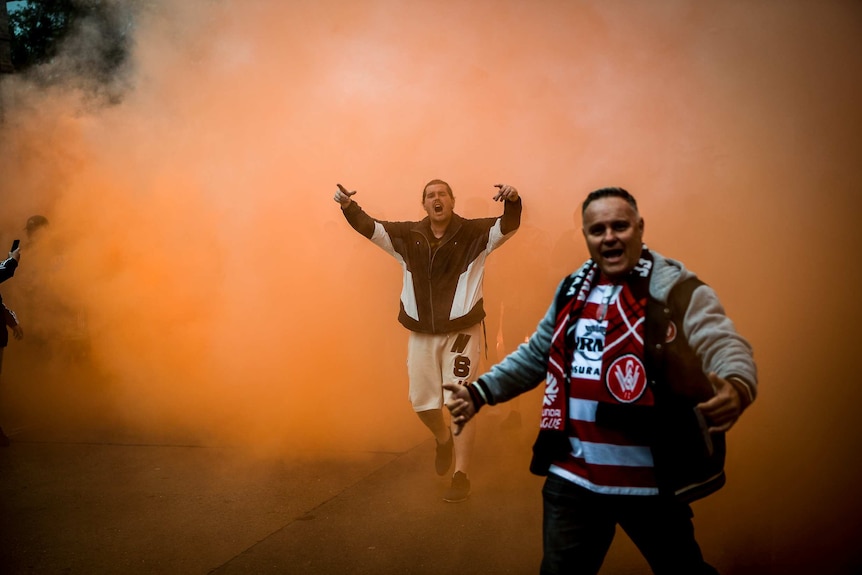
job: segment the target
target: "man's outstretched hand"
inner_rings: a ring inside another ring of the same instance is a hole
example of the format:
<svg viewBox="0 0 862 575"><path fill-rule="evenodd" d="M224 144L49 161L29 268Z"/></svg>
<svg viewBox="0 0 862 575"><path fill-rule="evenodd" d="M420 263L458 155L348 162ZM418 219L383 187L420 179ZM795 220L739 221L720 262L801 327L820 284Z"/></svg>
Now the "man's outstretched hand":
<svg viewBox="0 0 862 575"><path fill-rule="evenodd" d="M337 190L334 196L334 200L340 204L342 209L344 209L353 201L351 197L356 194L356 191L349 191L342 186L341 184L337 184Z"/></svg>
<svg viewBox="0 0 862 575"><path fill-rule="evenodd" d="M452 423L454 427L454 434L459 435L464 426L476 413L474 404L466 385L450 383L443 383L443 389L448 390L451 394L449 401L445 404L452 417Z"/></svg>
<svg viewBox="0 0 862 575"><path fill-rule="evenodd" d="M518 200L519 196L517 189L512 186L504 184L496 184L495 187L499 189L497 193L492 200L496 201L511 201L513 202Z"/></svg>
<svg viewBox="0 0 862 575"><path fill-rule="evenodd" d="M727 432L738 419L742 411L742 403L738 392L732 383L714 373L709 373L708 377L716 392L714 396L708 400L697 405L697 407L710 425L708 432Z"/></svg>

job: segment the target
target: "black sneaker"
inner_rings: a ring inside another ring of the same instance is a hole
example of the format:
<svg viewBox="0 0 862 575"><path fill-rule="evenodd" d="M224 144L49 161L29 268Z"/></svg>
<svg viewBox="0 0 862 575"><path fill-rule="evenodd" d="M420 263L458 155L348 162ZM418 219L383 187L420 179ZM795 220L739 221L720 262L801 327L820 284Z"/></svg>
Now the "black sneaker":
<svg viewBox="0 0 862 575"><path fill-rule="evenodd" d="M470 482L465 473L458 471L456 471L452 479L451 485L446 491L443 498L447 502L457 503L465 501L468 497L470 493Z"/></svg>
<svg viewBox="0 0 862 575"><path fill-rule="evenodd" d="M10 445L10 440L4 433L1 427L0 429L0 447L9 447Z"/></svg>
<svg viewBox="0 0 862 575"><path fill-rule="evenodd" d="M436 445L435 467L438 475L445 475L451 466L453 457L454 440L450 432L448 441L442 444L438 443Z"/></svg>

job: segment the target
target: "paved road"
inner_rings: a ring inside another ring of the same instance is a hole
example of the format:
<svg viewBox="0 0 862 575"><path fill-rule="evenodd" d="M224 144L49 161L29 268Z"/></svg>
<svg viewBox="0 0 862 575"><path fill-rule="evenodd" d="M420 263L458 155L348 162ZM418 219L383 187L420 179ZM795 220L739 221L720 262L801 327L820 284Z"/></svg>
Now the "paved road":
<svg viewBox="0 0 862 575"><path fill-rule="evenodd" d="M47 429L15 430L12 447L0 450L0 573L11 574L238 574L520 574L537 573L540 556L540 478L529 475L527 466L533 430L501 431L499 417L480 418L477 455L472 474L473 494L466 503L446 504L441 497L448 482L433 473L433 440L421 439L404 450L389 452L301 453L286 457L252 457L241 447L170 444L110 433L61 433ZM646 573L645 566L624 537L617 538L603 573L625 574Z"/></svg>
<svg viewBox="0 0 862 575"><path fill-rule="evenodd" d="M16 431L11 447L0 451L0 573L219 573L311 573L535 573L539 554L539 479L528 476L523 461L509 462L491 453L477 459L473 475L474 495L464 504L447 504L440 499L447 482L433 473L433 440L423 440L399 452L300 453L285 457L252 457L243 448L155 443L126 435L81 433L62 434L43 429ZM498 439L486 438L481 444L517 451ZM486 538L493 538L494 553L488 553Z"/></svg>

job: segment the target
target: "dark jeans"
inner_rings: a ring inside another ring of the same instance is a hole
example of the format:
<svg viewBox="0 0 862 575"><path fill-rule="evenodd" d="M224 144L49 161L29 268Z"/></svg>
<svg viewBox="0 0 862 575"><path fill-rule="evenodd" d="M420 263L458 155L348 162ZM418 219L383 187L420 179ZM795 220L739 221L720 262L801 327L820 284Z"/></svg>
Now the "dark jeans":
<svg viewBox="0 0 862 575"><path fill-rule="evenodd" d="M698 575L717 574L716 570L704 562L700 549L695 539L691 507L672 498L660 496L633 496L597 494L550 473L543 488L544 511L543 526L544 554L541 567L541 575L594 575L598 573L615 534L616 524L620 525L639 549L656 575Z"/></svg>

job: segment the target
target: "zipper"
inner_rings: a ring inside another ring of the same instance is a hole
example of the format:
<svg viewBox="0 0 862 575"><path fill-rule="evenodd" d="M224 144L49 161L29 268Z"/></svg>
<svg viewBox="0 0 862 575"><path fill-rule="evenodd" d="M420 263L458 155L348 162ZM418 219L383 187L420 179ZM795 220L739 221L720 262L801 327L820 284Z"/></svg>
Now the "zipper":
<svg viewBox="0 0 862 575"><path fill-rule="evenodd" d="M429 305L431 316L431 328L433 333L436 333L436 328L434 307L434 294L432 276L433 264L437 253L441 247L450 241L453 236L459 231L460 226L456 229L452 228L455 222L451 221L447 230L436 249L432 251L431 242L422 230L413 228L413 231L422 237L428 247L429 257L429 263L427 272L428 280Z"/></svg>

